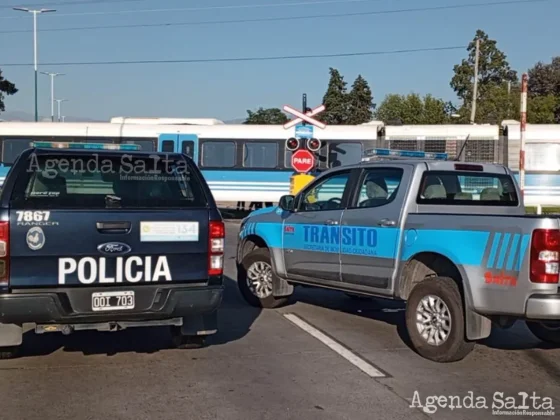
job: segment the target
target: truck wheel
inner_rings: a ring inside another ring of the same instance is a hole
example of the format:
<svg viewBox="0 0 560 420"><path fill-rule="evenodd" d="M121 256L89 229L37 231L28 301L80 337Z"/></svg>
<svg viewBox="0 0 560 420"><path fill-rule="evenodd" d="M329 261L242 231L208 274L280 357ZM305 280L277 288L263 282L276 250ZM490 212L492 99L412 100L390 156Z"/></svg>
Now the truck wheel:
<svg viewBox="0 0 560 420"><path fill-rule="evenodd" d="M473 350L475 343L466 341L463 305L461 296L458 286L450 277L433 277L418 284L413 288L408 300L406 308L406 324L409 335L414 348L424 358L437 362L444 363L462 360Z"/></svg>
<svg viewBox="0 0 560 420"><path fill-rule="evenodd" d="M18 356L20 348L19 346L14 346L12 347L0 347L0 360L12 359Z"/></svg>
<svg viewBox="0 0 560 420"><path fill-rule="evenodd" d="M176 326L172 326L171 329L172 342L174 347L180 349L196 349L204 347L205 343L205 336L201 336L185 335L181 334L181 327Z"/></svg>
<svg viewBox="0 0 560 420"><path fill-rule="evenodd" d="M544 322L526 321L526 324L529 329L536 337L542 341L552 344L556 345L560 345L560 322Z"/></svg>
<svg viewBox="0 0 560 420"><path fill-rule="evenodd" d="M238 287L245 300L252 306L263 308L276 308L282 306L288 301L288 297L283 297L277 298L272 295L273 281L273 273L269 250L266 248L258 248L245 256L238 270Z"/></svg>

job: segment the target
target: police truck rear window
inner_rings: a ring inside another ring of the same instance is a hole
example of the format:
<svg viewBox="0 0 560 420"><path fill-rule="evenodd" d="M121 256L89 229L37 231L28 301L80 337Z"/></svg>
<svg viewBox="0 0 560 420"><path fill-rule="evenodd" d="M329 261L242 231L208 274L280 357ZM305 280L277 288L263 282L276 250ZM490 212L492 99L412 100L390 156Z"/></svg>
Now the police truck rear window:
<svg viewBox="0 0 560 420"><path fill-rule="evenodd" d="M513 178L506 174L491 174L483 172L457 171L429 171L424 173L417 199L417 204L452 205L501 206L510 206L514 207L520 205Z"/></svg>
<svg viewBox="0 0 560 420"><path fill-rule="evenodd" d="M164 156L135 156L127 153L121 156L109 155L68 155L32 155L28 163L27 173L18 177L12 198L12 204L29 207L54 208L95 208L99 209L138 208L182 208L203 207L208 204L197 173L193 173L188 163L182 160L173 160Z"/></svg>

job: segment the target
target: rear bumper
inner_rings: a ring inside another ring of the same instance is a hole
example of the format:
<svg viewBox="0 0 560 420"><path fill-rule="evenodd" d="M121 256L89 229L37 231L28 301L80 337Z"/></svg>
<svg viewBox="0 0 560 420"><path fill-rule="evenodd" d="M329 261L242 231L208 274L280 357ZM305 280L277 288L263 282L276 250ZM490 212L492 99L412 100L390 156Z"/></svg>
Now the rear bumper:
<svg viewBox="0 0 560 420"><path fill-rule="evenodd" d="M560 320L560 294L535 294L530 296L527 302L525 315L527 319L542 320Z"/></svg>
<svg viewBox="0 0 560 420"><path fill-rule="evenodd" d="M0 294L0 323L11 324L33 323L37 324L60 323L92 323L118 321L152 321L212 313L221 305L223 294L223 286L164 286L160 285L152 286L143 285L138 287L84 288L75 288L23 291L6 294ZM124 290L133 290L135 294L136 305L135 309L100 312L91 311L92 292Z"/></svg>

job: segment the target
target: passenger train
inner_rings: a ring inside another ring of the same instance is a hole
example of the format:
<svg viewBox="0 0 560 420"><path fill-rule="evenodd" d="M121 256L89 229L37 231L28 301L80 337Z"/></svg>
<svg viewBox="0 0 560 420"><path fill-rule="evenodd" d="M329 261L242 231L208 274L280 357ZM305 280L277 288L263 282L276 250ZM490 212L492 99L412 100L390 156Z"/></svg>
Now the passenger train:
<svg viewBox="0 0 560 420"><path fill-rule="evenodd" d="M285 149L286 138L295 137L295 128L287 130L280 125L231 125L215 119L150 119L117 117L106 123L0 122L0 183L5 176L16 157L34 141L50 141L137 144L142 150L185 153L195 160L206 178L217 202L277 202L280 196L289 193L290 176L294 173L291 167L291 153ZM462 150L460 161L496 162L509 166L514 173L518 172L520 133L519 122L511 120L498 125L387 125L379 121L353 126L328 126L324 129L314 128L314 136L323 142L317 156L317 172L331 167L359 162L365 149L380 148L446 153L453 159ZM528 125L526 133L526 159L525 200L527 205L560 205L560 125Z"/></svg>

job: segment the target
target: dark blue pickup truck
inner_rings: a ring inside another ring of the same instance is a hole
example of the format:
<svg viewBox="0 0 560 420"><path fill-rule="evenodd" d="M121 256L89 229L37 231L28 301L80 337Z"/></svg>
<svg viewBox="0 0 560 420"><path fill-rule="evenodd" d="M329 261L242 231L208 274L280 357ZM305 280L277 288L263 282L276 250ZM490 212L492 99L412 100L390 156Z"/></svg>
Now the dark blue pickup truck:
<svg viewBox="0 0 560 420"><path fill-rule="evenodd" d="M217 332L217 311L223 296L223 259L225 232L223 220L207 185L196 165L186 155L140 152L132 145L38 142L19 156L7 176L0 195L0 358L14 358L23 341L23 324L33 324L36 333L57 332L68 334L78 330L114 331L130 327L169 326L174 345L180 348L201 347L205 337Z"/></svg>

